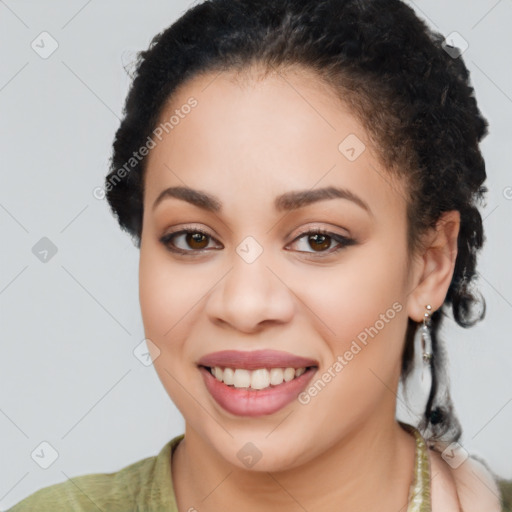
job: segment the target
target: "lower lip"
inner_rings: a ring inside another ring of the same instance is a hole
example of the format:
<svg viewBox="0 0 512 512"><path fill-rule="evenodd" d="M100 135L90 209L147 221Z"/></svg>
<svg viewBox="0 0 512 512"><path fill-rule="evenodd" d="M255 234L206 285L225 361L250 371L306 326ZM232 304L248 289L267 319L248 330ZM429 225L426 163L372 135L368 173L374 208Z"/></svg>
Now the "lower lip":
<svg viewBox="0 0 512 512"><path fill-rule="evenodd" d="M238 416L246 416L253 417L272 414L278 411L296 399L299 394L304 390L315 372L317 368L310 368L300 376L276 386L272 386L262 390L253 390L245 388L237 388L229 386L218 380L204 367L199 367L204 379L206 387L217 403L227 411Z"/></svg>

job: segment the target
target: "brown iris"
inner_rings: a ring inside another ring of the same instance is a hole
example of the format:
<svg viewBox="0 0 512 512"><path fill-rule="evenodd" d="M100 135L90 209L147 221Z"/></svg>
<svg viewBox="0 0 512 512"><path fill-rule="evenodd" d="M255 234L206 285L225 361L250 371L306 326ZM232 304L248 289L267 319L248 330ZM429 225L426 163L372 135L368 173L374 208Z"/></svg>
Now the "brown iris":
<svg viewBox="0 0 512 512"><path fill-rule="evenodd" d="M315 245L314 244L318 244L316 248L320 249L320 250L329 248L330 244L330 238L328 235L318 234L313 234L308 237L309 242L311 246L315 249ZM312 243L312 239L313 240L313 246Z"/></svg>
<svg viewBox="0 0 512 512"><path fill-rule="evenodd" d="M208 239L207 235L197 232L195 233L190 233L186 234L186 241L189 246L194 249L200 250L205 248L208 244Z"/></svg>

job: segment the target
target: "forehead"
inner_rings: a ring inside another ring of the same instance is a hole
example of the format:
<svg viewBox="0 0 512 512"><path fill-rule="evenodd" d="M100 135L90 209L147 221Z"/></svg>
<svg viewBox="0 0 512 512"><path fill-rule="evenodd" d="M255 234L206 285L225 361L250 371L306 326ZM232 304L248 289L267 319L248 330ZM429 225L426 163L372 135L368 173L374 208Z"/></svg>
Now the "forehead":
<svg viewBox="0 0 512 512"><path fill-rule="evenodd" d="M154 198L164 186L183 185L204 190L218 191L220 196L227 186L239 190L239 194L256 195L261 189L274 195L287 190L333 185L348 187L363 194L369 202L386 204L396 202L401 186L382 166L362 125L333 90L308 70L292 69L286 72L272 73L265 76L258 70L242 74L231 72L212 72L197 76L181 85L164 108L160 120L161 127L174 116L175 120L148 155L146 170L147 199Z"/></svg>

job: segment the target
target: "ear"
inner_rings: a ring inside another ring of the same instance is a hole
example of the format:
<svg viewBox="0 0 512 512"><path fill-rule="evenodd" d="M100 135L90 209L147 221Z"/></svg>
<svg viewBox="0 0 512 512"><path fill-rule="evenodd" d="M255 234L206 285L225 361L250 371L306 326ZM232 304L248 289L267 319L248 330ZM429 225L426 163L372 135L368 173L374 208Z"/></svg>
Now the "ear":
<svg viewBox="0 0 512 512"><path fill-rule="evenodd" d="M407 307L408 316L416 322L423 321L426 305L431 304L433 312L440 308L443 303L452 279L457 253L457 242L460 225L460 213L456 209L442 214L435 227L429 230L424 237L424 241L421 251L413 256L413 268L411 284L411 291L408 296Z"/></svg>

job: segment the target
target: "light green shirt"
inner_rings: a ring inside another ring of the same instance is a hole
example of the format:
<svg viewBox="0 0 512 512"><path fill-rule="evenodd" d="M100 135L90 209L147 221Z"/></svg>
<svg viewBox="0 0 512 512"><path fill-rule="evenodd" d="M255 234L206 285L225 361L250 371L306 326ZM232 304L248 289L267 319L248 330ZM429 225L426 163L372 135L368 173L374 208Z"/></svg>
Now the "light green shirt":
<svg viewBox="0 0 512 512"><path fill-rule="evenodd" d="M18 503L6 512L171 512L178 512L172 481L171 466L171 453L185 434L181 434L167 442L157 456L145 458L123 468L117 472L88 474L70 478L69 480L40 489Z"/></svg>
<svg viewBox="0 0 512 512"><path fill-rule="evenodd" d="M40 489L18 503L6 512L178 512L172 479L171 466L171 457L175 448L185 435L181 434L175 437L165 444L158 455L145 458L112 473L99 473L83 475ZM415 428L406 425L407 430L416 437L416 455L413 481L411 485L407 512L417 512L430 511L430 473L428 465L427 448L423 439ZM502 492L510 489L505 480L498 482ZM505 500L504 512L510 512Z"/></svg>

